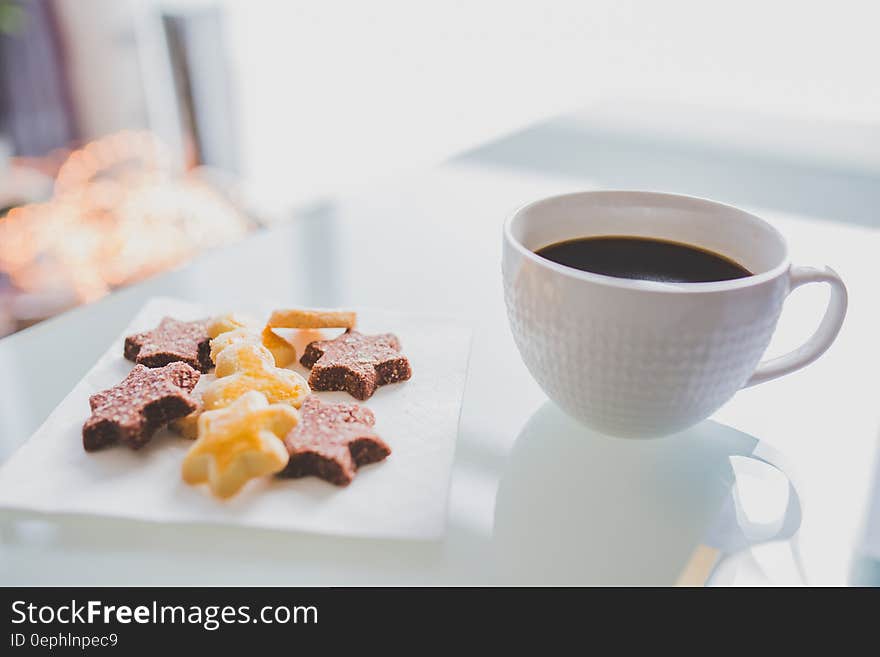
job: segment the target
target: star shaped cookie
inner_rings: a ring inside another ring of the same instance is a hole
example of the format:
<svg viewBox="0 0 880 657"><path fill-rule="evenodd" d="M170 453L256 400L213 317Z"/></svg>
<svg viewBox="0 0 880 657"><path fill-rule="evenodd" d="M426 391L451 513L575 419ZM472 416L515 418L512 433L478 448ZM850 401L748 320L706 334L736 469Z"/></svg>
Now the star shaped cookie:
<svg viewBox="0 0 880 657"><path fill-rule="evenodd" d="M217 379L206 388L203 394L203 404L206 411L225 407L249 391L257 391L263 393L271 403L286 403L298 408L310 391L305 379L295 372L274 366L274 358L267 348L261 345L244 342L231 344L217 355Z"/></svg>
<svg viewBox="0 0 880 657"><path fill-rule="evenodd" d="M208 372L213 365L210 358L210 340L207 330L207 321L182 322L166 316L155 329L126 337L124 348L124 358L149 367L161 367L175 361L183 362L202 372Z"/></svg>
<svg viewBox="0 0 880 657"><path fill-rule="evenodd" d="M191 396L197 407L192 412L185 416L168 423L170 428L184 438L191 440L197 439L198 424L198 420L203 410L203 406L200 392L194 391Z"/></svg>
<svg viewBox="0 0 880 657"><path fill-rule="evenodd" d="M272 354L274 358L274 364L279 367L285 367L296 359L296 351L293 345L274 333L268 325L261 333L255 323L249 319L235 314L228 314L213 318L207 325L207 332L211 339L210 354L211 358L215 363L217 354L232 342L247 341L257 344L263 344Z"/></svg>
<svg viewBox="0 0 880 657"><path fill-rule="evenodd" d="M258 324L251 318L234 313L227 313L227 314L214 317L207 322L206 327L206 331L210 338L215 338L224 333L230 332L235 330L244 329L253 331Z"/></svg>
<svg viewBox="0 0 880 657"><path fill-rule="evenodd" d="M213 495L224 499L233 496L251 479L276 473L283 469L288 461L288 452L281 438L297 425L298 414L292 407L282 404L270 404L261 392L252 391L247 393L226 408L202 413L198 421L198 438L185 456L182 467L182 476L185 482L192 485L207 483Z"/></svg>
<svg viewBox="0 0 880 657"><path fill-rule="evenodd" d="M286 467L278 476L295 478L314 475L336 485L345 486L351 482L360 466L384 460L391 452L390 448L373 430L375 419L373 413L367 408L351 403L330 404L321 402L316 396L309 396L303 404L299 424L285 437L284 442L290 456Z"/></svg>
<svg viewBox="0 0 880 657"><path fill-rule="evenodd" d="M86 451L94 451L112 443L121 442L134 449L138 449L147 443L158 428L176 419L181 418L196 410L198 404L191 394L200 376L198 371L183 362L174 362L160 368L151 369L142 365L136 365L124 380L112 388L92 395L89 400L92 414L83 426L83 444Z"/></svg>
<svg viewBox="0 0 880 657"><path fill-rule="evenodd" d="M247 344L254 345L262 345L261 337L247 329L236 329L234 330L222 333L210 341L210 356L214 364L216 365L222 352L234 346ZM215 372L216 376L224 376L229 373L223 374ZM273 359L272 365L276 364Z"/></svg>
<svg viewBox="0 0 880 657"><path fill-rule="evenodd" d="M408 380L412 374L410 363L400 351L401 347L398 339L394 334L364 335L352 329L334 339L315 341L307 346L300 362L311 370L309 385L315 391L346 391L358 400L365 400L372 396L378 386Z"/></svg>

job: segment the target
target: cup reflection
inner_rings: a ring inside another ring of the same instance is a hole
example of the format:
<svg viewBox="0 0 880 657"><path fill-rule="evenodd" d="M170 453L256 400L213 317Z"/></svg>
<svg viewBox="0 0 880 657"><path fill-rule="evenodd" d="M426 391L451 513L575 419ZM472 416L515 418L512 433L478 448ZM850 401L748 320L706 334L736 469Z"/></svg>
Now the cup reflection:
<svg viewBox="0 0 880 657"><path fill-rule="evenodd" d="M682 433L652 441L628 441L605 436L577 423L548 401L529 419L515 442L499 485L495 508L493 542L496 577L504 583L577 585L670 585L676 582L697 546L708 542L722 557L764 540L780 539L784 529L789 536L800 526L800 506L789 503L790 481L781 471L754 459L763 449L758 439L717 422L705 421ZM785 504L766 491L779 489L778 476L784 477ZM744 460L757 462L759 467L741 467ZM748 509L741 504L748 497ZM797 514L786 516L794 508Z"/></svg>

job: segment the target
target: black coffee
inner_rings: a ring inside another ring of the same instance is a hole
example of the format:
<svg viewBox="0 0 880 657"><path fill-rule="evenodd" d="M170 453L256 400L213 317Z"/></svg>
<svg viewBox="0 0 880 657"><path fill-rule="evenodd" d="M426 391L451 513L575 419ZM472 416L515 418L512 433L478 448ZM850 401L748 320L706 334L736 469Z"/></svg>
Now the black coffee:
<svg viewBox="0 0 880 657"><path fill-rule="evenodd" d="M711 282L731 280L750 276L751 272L727 257L692 245L650 238L617 236L605 236L573 239L552 244L535 251L538 255L560 264L584 271L622 278L669 282Z"/></svg>

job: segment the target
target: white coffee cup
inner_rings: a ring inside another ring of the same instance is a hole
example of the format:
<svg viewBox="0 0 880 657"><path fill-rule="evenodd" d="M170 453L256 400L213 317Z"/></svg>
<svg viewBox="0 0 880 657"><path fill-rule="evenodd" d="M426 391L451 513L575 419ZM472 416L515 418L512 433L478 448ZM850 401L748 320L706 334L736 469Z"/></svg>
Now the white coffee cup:
<svg viewBox="0 0 880 657"><path fill-rule="evenodd" d="M809 364L827 350L841 329L847 306L847 290L835 271L790 265L785 238L769 224L748 212L717 202L673 194L624 191L594 191L555 196L525 205L506 221L503 234L503 275L505 299L513 335L525 364L547 395L567 413L600 432L625 437L649 437L678 432L708 417L740 389L781 376ZM694 245L729 257L754 274L741 279L704 283L669 283L618 278L576 270L536 255L535 250L563 240L605 235L659 238ZM759 363L770 341L787 295L801 285L816 282L831 286L830 302L818 329L801 347L783 356Z"/></svg>

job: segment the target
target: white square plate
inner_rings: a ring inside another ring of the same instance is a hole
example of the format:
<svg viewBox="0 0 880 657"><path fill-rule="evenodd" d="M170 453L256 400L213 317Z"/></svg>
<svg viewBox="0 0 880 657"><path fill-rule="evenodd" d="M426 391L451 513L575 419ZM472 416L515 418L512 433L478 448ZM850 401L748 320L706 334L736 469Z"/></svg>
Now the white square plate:
<svg viewBox="0 0 880 657"><path fill-rule="evenodd" d="M358 328L365 333L392 332L398 336L414 370L411 381L380 387L365 405L375 412L377 433L393 448L387 461L362 468L349 487L340 488L313 477L292 480L268 479L250 482L241 493L226 502L213 498L205 486L191 487L180 480L181 461L191 442L162 429L145 448L135 451L120 445L87 454L82 447L81 427L89 414L88 396L121 381L133 365L122 357L124 336L154 327L165 315L186 321L212 315L211 310L187 302L166 298L152 299L29 440L0 469L0 508L56 513L85 514L172 523L223 523L278 529L351 536L437 540L445 534L447 499L470 343L470 329L448 319L367 309L358 309ZM355 401L345 393L318 393L324 400ZM200 388L214 376L203 375ZM292 366L307 377L307 372L298 365ZM212 309L219 312L236 309Z"/></svg>

